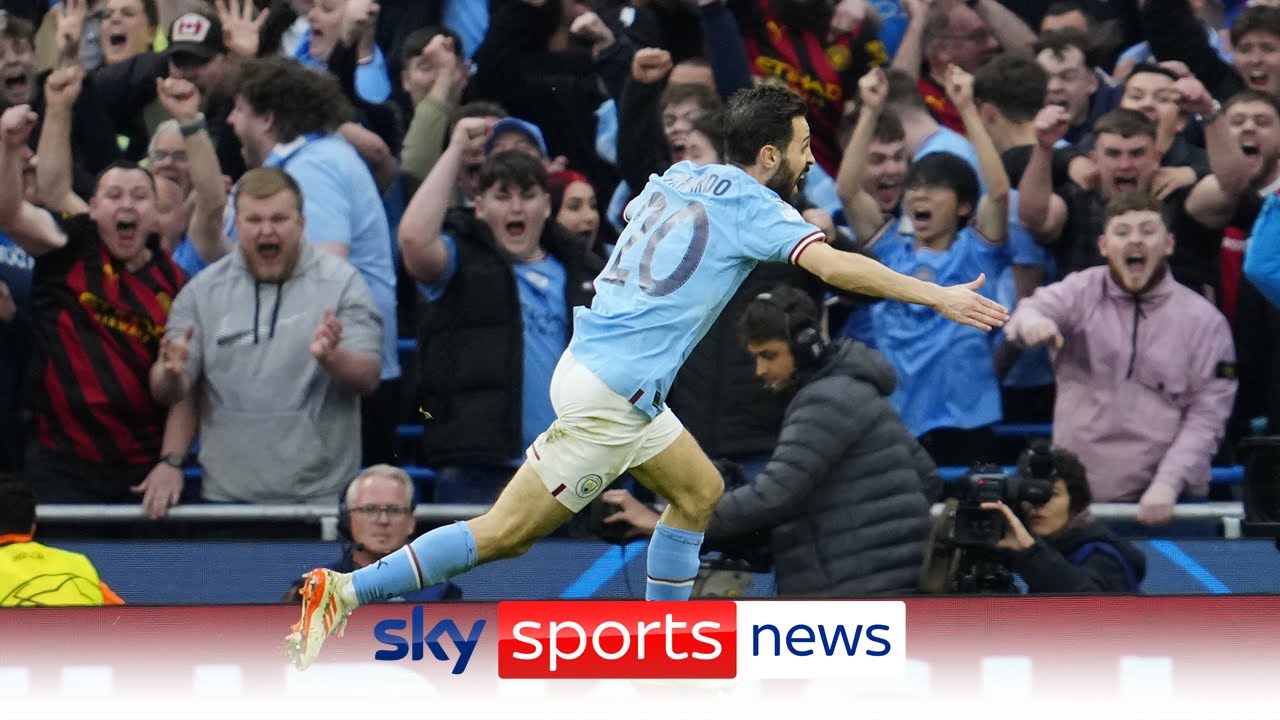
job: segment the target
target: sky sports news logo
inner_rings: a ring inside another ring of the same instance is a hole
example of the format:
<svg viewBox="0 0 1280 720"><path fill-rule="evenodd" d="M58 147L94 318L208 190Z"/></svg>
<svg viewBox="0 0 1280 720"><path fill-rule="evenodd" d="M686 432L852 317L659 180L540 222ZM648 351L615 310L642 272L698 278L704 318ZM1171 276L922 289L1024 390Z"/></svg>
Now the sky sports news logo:
<svg viewBox="0 0 1280 720"><path fill-rule="evenodd" d="M615 678L730 679L898 678L904 676L906 664L905 602L897 601L714 601L668 602L601 601L553 602L505 602L499 604L498 675L505 679L611 679Z"/></svg>
<svg viewBox="0 0 1280 720"><path fill-rule="evenodd" d="M593 601L500 602L498 609L498 675L505 679L731 679L902 678L906 668L905 602L897 601L703 601L677 602ZM485 619L461 627L450 618L427 618L423 605L413 607L409 620L387 619L376 624L373 636L384 647L373 654L379 661L436 661L448 666L452 674L464 673L484 636Z"/></svg>

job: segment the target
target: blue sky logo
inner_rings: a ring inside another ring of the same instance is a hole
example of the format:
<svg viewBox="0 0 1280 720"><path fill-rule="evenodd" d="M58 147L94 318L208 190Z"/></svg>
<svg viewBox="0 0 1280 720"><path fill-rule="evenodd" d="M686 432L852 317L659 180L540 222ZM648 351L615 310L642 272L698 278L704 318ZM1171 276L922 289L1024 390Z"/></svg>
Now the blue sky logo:
<svg viewBox="0 0 1280 720"><path fill-rule="evenodd" d="M465 635L455 622L449 618L442 619L427 628L423 608L420 604L412 609L409 623L401 619L388 619L380 621L374 628L374 638L388 649L376 650L374 659L380 661L396 661L408 658L413 661L425 660L427 650L436 661L453 664L451 673L456 675L464 673L470 661L486 624L485 620L476 620Z"/></svg>

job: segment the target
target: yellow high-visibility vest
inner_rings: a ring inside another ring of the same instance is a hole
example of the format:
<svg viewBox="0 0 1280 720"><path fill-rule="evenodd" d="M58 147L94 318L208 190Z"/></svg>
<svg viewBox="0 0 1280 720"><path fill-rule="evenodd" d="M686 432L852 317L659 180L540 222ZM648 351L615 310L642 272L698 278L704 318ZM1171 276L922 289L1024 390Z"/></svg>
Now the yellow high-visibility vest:
<svg viewBox="0 0 1280 720"><path fill-rule="evenodd" d="M96 568L84 555L28 541L0 545L0 607L63 606L102 606L106 599Z"/></svg>

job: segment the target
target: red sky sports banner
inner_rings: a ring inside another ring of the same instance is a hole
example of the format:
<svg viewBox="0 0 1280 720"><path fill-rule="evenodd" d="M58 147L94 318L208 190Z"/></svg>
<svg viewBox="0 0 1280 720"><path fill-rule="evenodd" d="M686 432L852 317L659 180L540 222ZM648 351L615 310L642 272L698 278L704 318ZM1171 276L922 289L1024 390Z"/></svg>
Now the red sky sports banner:
<svg viewBox="0 0 1280 720"><path fill-rule="evenodd" d="M642 603L627 601L574 603L554 602L507 602L499 604L498 675L503 679L568 678L591 679L734 679L902 678L906 667L905 602L847 602L719 601Z"/></svg>
<svg viewBox="0 0 1280 720"><path fill-rule="evenodd" d="M1213 597L916 599L886 603L748 601L675 603L568 601L562 602L365 607L351 617L344 637L330 640L315 667L299 673L283 658L282 638L298 612L287 606L167 608L11 609L0 610L0 718L138 718L252 717L307 709L304 717L558 717L577 712L653 718L655 703L673 703L675 716L783 718L812 709L835 708L843 718L855 709L904 708L990 715L991 704L1036 702L1038 718L1090 704L1105 718L1131 706L1151 717L1218 716L1280 717L1275 676L1280 664L1280 597L1217 596Z"/></svg>

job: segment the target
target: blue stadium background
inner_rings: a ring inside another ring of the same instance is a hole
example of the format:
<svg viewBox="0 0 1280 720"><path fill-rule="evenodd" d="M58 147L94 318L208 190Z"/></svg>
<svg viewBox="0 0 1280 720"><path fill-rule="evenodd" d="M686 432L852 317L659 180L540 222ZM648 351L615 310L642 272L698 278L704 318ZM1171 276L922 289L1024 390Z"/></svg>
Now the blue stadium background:
<svg viewBox="0 0 1280 720"><path fill-rule="evenodd" d="M342 551L339 542L146 542L60 542L62 547L85 553L96 563L106 582L130 604L165 604L278 603L292 581L309 568L334 561ZM581 598L634 598L643 596L645 542L637 541L623 547L594 541L549 539L540 543L525 557L484 566L458 579L466 600ZM1148 574L1142 590L1148 594L1280 593L1280 552L1270 540L1200 538L1140 540L1148 560ZM760 575L753 594L768 595L774 589L771 576Z"/></svg>

